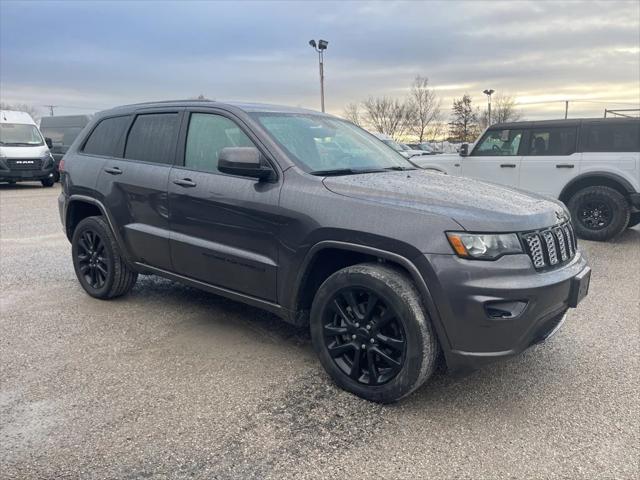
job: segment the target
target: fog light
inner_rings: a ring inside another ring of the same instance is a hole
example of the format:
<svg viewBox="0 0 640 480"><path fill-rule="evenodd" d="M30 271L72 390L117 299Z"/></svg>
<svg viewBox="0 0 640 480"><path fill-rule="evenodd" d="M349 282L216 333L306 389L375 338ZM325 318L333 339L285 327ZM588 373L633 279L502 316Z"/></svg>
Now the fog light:
<svg viewBox="0 0 640 480"><path fill-rule="evenodd" d="M516 318L522 314L527 305L527 301L491 301L484 304L485 310L488 317L494 319L511 319Z"/></svg>

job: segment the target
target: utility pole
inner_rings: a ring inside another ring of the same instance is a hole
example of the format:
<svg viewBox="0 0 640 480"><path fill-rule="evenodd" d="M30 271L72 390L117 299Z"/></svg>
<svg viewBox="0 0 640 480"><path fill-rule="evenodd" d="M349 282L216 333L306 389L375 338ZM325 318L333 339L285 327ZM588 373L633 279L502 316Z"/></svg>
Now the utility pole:
<svg viewBox="0 0 640 480"><path fill-rule="evenodd" d="M567 119L568 118L568 114L569 102L567 99L565 102L565 117L563 118Z"/></svg>
<svg viewBox="0 0 640 480"><path fill-rule="evenodd" d="M487 89L482 92L488 97L488 126L492 125L491 120L491 95L496 91L492 89Z"/></svg>
<svg viewBox="0 0 640 480"><path fill-rule="evenodd" d="M315 40L310 40L309 43L310 46L315 49L318 54L319 60L320 87L321 101L321 110L324 114L325 110L324 91L324 65L323 58L324 50L326 50L329 42L321 39L317 41L317 44Z"/></svg>
<svg viewBox="0 0 640 480"><path fill-rule="evenodd" d="M50 116L54 116L54 108L58 106L55 105L44 105L50 109Z"/></svg>

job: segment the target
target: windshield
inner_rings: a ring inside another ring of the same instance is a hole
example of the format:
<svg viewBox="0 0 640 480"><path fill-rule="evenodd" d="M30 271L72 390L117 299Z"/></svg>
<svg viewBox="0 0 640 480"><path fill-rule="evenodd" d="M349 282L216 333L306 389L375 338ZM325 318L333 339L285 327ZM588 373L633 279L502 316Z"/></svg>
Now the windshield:
<svg viewBox="0 0 640 480"><path fill-rule="evenodd" d="M367 171L379 171L387 169L409 169L413 167L405 158L389 149L380 141L360 128L348 122L337 119L310 114L258 113L251 114L287 152L309 172L319 174L323 173L346 174Z"/></svg>
<svg viewBox="0 0 640 480"><path fill-rule="evenodd" d="M20 124L0 123L0 145L11 146L38 146L43 144L42 136L35 125L25 124Z"/></svg>

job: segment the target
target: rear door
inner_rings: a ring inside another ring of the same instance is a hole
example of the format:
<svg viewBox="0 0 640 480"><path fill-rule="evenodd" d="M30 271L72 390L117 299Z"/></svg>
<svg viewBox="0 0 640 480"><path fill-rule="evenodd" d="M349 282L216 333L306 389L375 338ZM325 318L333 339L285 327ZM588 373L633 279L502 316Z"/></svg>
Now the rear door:
<svg viewBox="0 0 640 480"><path fill-rule="evenodd" d="M577 126L570 126L566 127L529 128L524 153L522 158L520 178L520 188L537 193L558 198L562 190L573 178L579 174L582 154L577 152Z"/></svg>
<svg viewBox="0 0 640 480"><path fill-rule="evenodd" d="M132 260L159 268L168 270L172 268L169 244L168 194L167 187L170 169L175 159L176 148L182 115L182 109L159 110L152 109L136 112L131 120L121 158L109 158L104 164L98 182L97 188L104 196L104 202L113 217Z"/></svg>
<svg viewBox="0 0 640 480"><path fill-rule="evenodd" d="M178 164L171 171L169 186L172 237L171 248L174 269L177 273L217 286L270 301L276 301L276 280L279 245L277 235L281 222L279 211L279 194L282 180L266 181L221 173L217 167L219 151L226 147L257 147L266 155L257 139L247 128L226 112L210 110L193 110L188 112L183 131Z"/></svg>
<svg viewBox="0 0 640 480"><path fill-rule="evenodd" d="M517 187L519 182L521 159L520 150L522 146L523 129L495 129L486 131L482 138L476 145L469 156L461 158L461 176L478 179L509 186Z"/></svg>

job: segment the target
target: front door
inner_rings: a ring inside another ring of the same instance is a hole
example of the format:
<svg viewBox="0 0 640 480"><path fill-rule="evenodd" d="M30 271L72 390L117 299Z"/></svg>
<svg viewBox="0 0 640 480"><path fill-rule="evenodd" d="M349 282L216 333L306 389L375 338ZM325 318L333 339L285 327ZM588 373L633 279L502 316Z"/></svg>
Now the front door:
<svg viewBox="0 0 640 480"><path fill-rule="evenodd" d="M489 129L476 145L469 156L462 158L461 175L467 177L514 187L518 187L521 161L520 148L523 133L522 129Z"/></svg>
<svg viewBox="0 0 640 480"><path fill-rule="evenodd" d="M179 274L217 286L270 301L276 301L276 280L278 256L277 234L279 229L278 201L281 181L262 181L252 178L223 174L217 170L218 153L226 147L257 145L235 121L224 113L211 113L194 111L189 114L188 128L181 143L184 152L182 164L171 169L169 182L170 223L172 231L171 250L174 269Z"/></svg>

